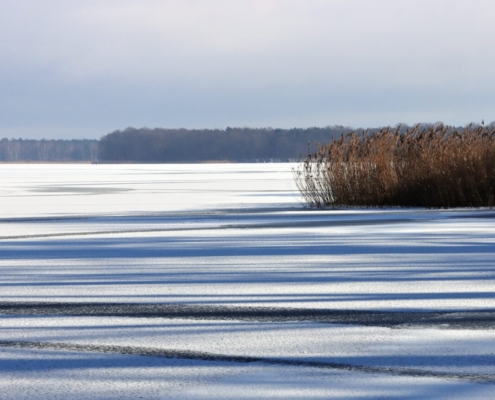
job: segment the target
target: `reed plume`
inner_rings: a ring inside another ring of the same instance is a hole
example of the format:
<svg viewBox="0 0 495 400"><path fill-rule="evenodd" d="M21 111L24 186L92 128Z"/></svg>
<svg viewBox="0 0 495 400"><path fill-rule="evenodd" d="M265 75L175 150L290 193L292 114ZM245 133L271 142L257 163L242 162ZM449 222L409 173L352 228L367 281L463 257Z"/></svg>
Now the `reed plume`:
<svg viewBox="0 0 495 400"><path fill-rule="evenodd" d="M493 206L495 195L495 126L469 126L460 130L441 124L423 129L418 125L403 132L400 128L385 128L373 133L366 131L358 133L352 132L329 144L317 145L316 152L309 154L293 171L296 184L306 202L313 207L344 206L395 206L436 208Z"/></svg>

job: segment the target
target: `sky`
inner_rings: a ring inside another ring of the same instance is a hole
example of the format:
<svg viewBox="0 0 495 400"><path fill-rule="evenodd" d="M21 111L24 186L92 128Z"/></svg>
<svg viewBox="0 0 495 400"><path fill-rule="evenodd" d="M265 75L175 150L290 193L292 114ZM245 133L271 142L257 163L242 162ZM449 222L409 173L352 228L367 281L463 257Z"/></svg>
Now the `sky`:
<svg viewBox="0 0 495 400"><path fill-rule="evenodd" d="M46 139L98 138L112 131L129 127L195 128L264 127L284 128L341 125L357 128L440 121L455 125L495 121L495 2L490 0L100 0L0 0L0 137Z"/></svg>

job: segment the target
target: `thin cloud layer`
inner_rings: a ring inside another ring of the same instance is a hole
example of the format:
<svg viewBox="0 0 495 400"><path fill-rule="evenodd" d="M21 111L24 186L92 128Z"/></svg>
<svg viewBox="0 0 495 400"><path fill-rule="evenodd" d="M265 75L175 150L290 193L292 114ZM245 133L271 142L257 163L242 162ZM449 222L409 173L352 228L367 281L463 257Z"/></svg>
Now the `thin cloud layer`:
<svg viewBox="0 0 495 400"><path fill-rule="evenodd" d="M119 0L54 1L2 0L0 18L0 136L31 137L98 137L112 130L129 126L174 127L278 126L283 127L343 124L358 127L441 120L454 124L493 119L495 81L491 77L495 64L493 46L495 35L491 22L495 7L492 1L424 1L399 2L391 0L368 1L238 0L167 0L142 2Z"/></svg>

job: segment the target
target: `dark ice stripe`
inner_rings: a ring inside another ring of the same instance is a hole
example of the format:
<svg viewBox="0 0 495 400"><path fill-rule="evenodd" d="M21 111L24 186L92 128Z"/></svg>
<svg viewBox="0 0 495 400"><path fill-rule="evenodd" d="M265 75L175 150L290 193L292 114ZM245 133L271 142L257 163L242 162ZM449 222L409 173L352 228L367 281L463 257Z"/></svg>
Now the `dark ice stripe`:
<svg viewBox="0 0 495 400"><path fill-rule="evenodd" d="M412 326L427 327L436 327L448 329L495 329L495 310L428 312L397 312L375 311L289 308L267 307L250 307L206 305L164 304L100 303L0 302L0 314L21 315L53 315L92 316L99 317L103 316L126 317L181 319L212 320L251 321L264 322L311 322L349 324L368 326L377 326L395 328L403 328Z"/></svg>
<svg viewBox="0 0 495 400"><path fill-rule="evenodd" d="M456 373L407 368L380 367L318 361L265 357L230 355L182 350L141 347L108 345L89 345L65 343L49 342L5 341L0 341L0 347L7 348L15 348L39 350L47 349L52 350L61 350L81 352L94 352L151 357L164 358L170 358L207 361L245 363L262 363L276 365L309 367L325 369L333 369L358 372L388 374L402 376L435 378L466 381L489 384L495 384L495 375L489 374L478 374Z"/></svg>

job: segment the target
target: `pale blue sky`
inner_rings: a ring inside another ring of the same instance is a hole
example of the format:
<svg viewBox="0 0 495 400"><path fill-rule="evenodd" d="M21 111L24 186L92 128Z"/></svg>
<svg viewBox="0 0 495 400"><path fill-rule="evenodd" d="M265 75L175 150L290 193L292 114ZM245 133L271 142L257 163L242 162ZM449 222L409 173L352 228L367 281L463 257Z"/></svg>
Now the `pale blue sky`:
<svg viewBox="0 0 495 400"><path fill-rule="evenodd" d="M495 2L490 0L196 0L0 0L0 137L44 138L97 138L111 131L128 127L203 128L224 128L228 126L271 127L301 127L335 125L365 127L436 121L454 124L495 120Z"/></svg>

